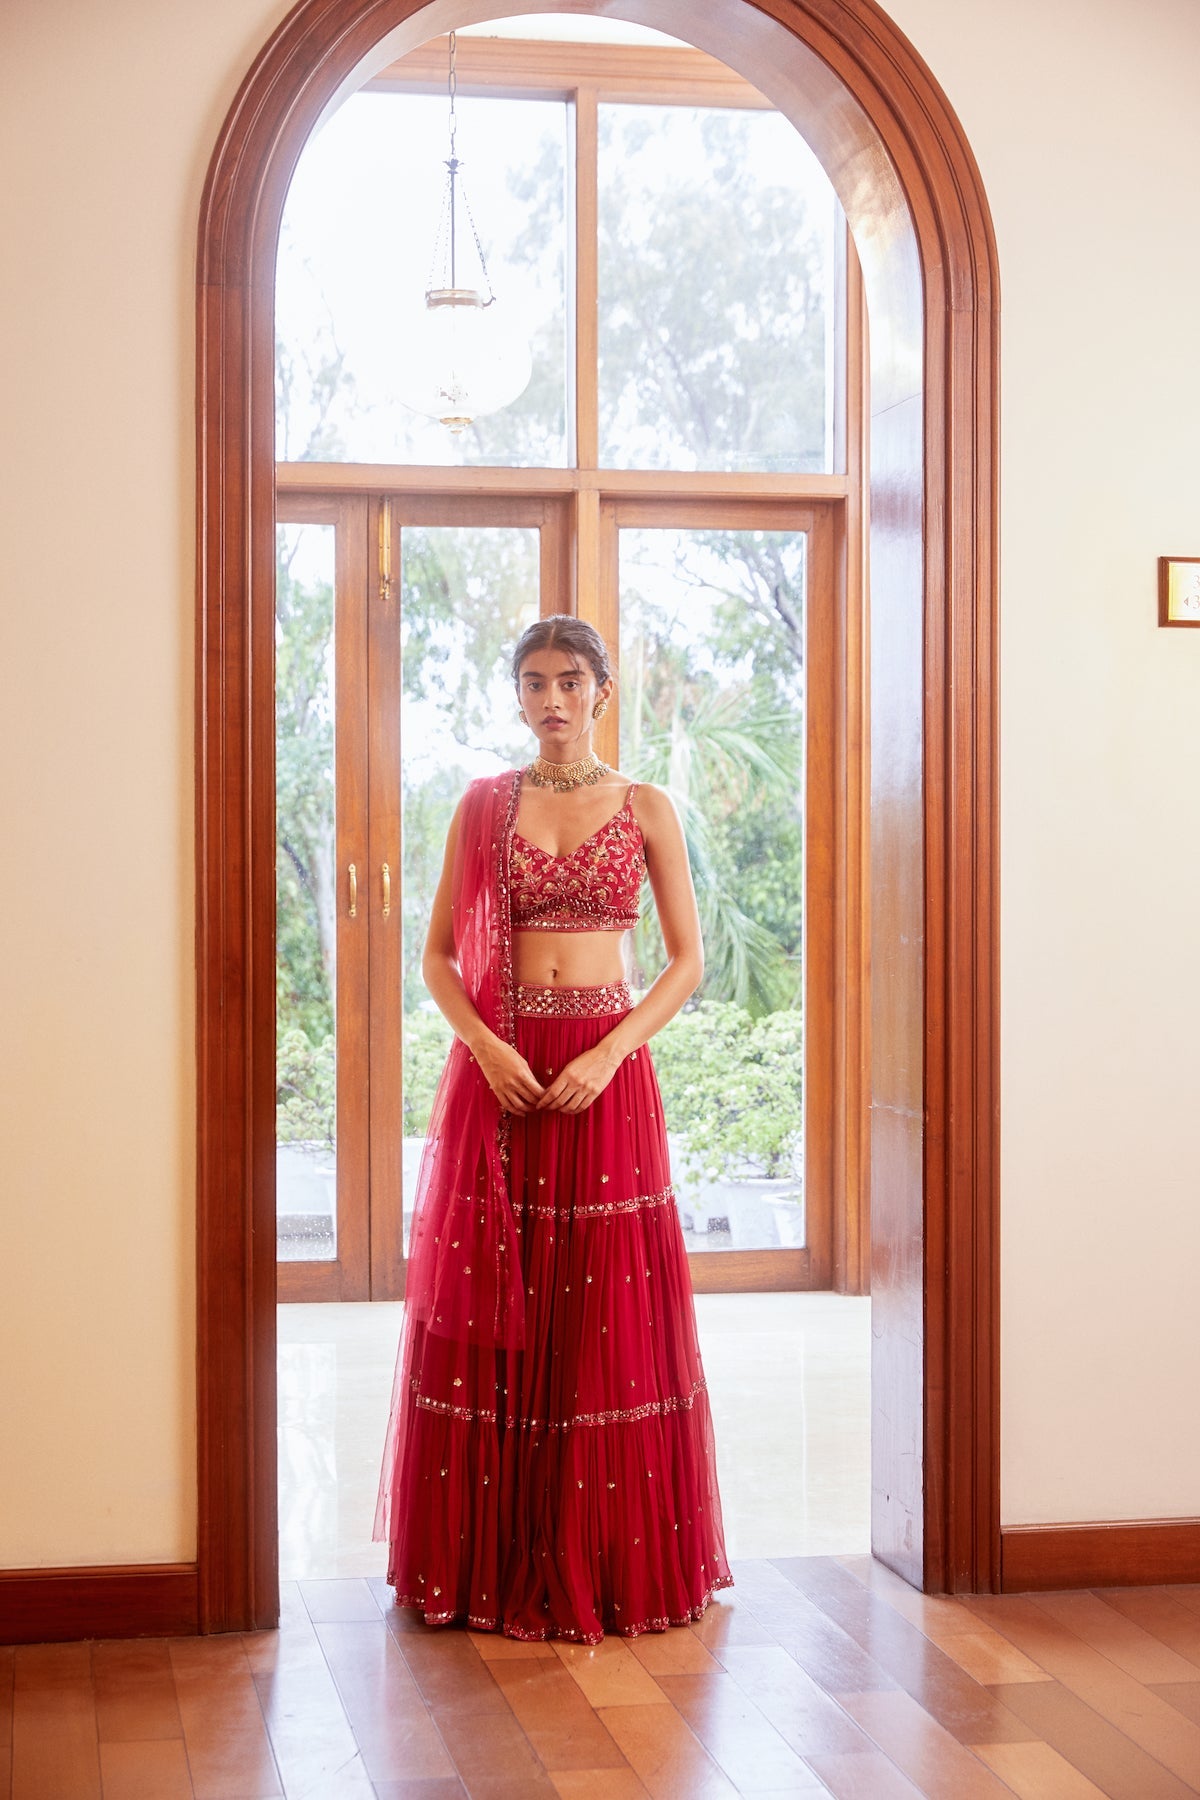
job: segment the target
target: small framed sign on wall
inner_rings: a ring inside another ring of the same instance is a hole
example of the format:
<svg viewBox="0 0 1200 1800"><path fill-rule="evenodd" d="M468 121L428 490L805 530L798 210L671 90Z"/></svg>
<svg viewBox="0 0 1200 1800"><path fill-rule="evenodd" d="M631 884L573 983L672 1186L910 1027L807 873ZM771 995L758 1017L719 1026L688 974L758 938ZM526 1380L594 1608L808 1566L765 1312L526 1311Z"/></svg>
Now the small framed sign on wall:
<svg viewBox="0 0 1200 1800"><path fill-rule="evenodd" d="M1159 625L1164 626L1200 626L1200 557L1159 557Z"/></svg>

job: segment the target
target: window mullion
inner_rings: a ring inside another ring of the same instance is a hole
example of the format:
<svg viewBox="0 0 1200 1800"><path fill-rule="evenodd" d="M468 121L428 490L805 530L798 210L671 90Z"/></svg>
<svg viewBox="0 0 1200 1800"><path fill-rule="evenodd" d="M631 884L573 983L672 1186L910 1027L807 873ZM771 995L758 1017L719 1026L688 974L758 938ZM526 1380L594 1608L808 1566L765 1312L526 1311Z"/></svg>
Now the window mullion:
<svg viewBox="0 0 1200 1800"><path fill-rule="evenodd" d="M575 95L574 239L575 464L579 469L595 469L598 461L598 298L597 275L598 192L597 157L597 89L595 84L581 83Z"/></svg>

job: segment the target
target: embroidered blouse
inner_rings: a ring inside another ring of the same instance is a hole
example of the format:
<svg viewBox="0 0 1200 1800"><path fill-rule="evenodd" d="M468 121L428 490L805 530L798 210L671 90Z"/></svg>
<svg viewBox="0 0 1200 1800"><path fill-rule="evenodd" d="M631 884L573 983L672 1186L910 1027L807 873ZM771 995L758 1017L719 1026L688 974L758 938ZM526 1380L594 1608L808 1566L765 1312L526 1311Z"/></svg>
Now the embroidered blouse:
<svg viewBox="0 0 1200 1800"><path fill-rule="evenodd" d="M637 783L631 783L619 811L567 856L554 856L513 831L510 861L511 922L513 930L556 930L571 931L626 930L638 924L641 883L646 870L644 842L630 803Z"/></svg>

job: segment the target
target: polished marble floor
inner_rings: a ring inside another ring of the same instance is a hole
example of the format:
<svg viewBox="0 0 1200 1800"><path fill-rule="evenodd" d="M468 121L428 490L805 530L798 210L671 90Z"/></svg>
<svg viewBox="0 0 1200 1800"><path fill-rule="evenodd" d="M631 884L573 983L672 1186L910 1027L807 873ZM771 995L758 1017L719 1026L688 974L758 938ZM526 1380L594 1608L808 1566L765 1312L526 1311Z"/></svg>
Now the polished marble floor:
<svg viewBox="0 0 1200 1800"><path fill-rule="evenodd" d="M728 1552L735 1559L858 1554L869 1548L869 1299L824 1293L696 1296L701 1343L713 1407ZM284 1580L383 1575L387 1548L370 1540L375 1496L402 1310L398 1304L288 1304L279 1308L280 1575Z"/></svg>

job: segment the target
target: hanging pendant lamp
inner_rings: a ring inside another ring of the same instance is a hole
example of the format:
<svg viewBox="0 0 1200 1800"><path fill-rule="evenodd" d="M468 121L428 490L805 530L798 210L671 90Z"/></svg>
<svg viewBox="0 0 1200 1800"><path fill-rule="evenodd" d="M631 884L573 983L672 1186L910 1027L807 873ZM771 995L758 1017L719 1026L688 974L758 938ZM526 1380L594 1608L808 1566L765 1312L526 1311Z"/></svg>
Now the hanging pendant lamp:
<svg viewBox="0 0 1200 1800"><path fill-rule="evenodd" d="M528 340L497 305L456 152L456 33L449 33L449 154L446 160L447 177L423 310L406 323L399 351L398 399L412 410L440 421L457 437L475 419L510 405L527 387L532 369ZM479 286L459 285L458 229L461 212L469 224L479 267Z"/></svg>

